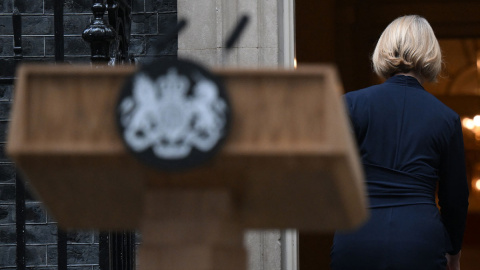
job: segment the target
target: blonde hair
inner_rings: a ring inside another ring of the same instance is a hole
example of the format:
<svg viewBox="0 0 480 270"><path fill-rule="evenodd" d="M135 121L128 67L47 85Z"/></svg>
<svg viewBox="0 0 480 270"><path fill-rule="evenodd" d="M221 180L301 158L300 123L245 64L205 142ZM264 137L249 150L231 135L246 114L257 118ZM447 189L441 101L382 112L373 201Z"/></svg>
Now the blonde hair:
<svg viewBox="0 0 480 270"><path fill-rule="evenodd" d="M409 15L407 16L399 17L389 24L380 37L377 44L372 57L373 67L376 74L382 77L387 78L391 77L398 73L404 73L413 72L418 75L429 81L435 81L442 68L442 59L441 50L432 28L426 19L417 15Z"/></svg>

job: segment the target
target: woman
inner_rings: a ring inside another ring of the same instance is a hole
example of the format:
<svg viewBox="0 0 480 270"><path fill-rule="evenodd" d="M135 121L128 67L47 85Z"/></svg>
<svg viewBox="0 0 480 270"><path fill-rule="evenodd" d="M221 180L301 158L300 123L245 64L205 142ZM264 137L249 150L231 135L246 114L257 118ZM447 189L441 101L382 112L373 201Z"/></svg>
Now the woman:
<svg viewBox="0 0 480 270"><path fill-rule="evenodd" d="M459 262L468 204L468 186L466 178L462 131L459 116L422 88L424 81L435 81L441 69L442 62L439 44L428 22L420 16L413 15L397 18L385 29L377 44L372 59L375 72L386 79L386 83L347 93L345 97L365 171L370 205L370 219L358 230L351 232L339 232L335 234L331 257L332 270L361 269L404 269L413 270L460 269ZM435 202L435 193L437 182L440 213Z"/></svg>

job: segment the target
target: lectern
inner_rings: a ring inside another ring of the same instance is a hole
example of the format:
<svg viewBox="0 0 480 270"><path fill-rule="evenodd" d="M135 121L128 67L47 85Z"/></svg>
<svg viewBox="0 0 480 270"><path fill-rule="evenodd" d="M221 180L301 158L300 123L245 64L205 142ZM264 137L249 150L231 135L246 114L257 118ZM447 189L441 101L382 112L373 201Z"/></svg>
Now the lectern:
<svg viewBox="0 0 480 270"><path fill-rule="evenodd" d="M367 214L362 171L341 95L342 89L334 67L326 65L314 66L293 71L285 70L214 70L223 80L230 98L232 113L232 127L224 145L214 158L199 167L181 172L156 171L138 162L127 151L118 134L115 122L114 106L124 79L135 71L135 67L45 66L25 65L19 68L7 148L8 154L23 172L36 193L62 228L116 230L140 228L143 238L139 258L140 269L246 269L246 260L242 240L244 228L295 228L307 231L328 231L355 227L365 219Z"/></svg>

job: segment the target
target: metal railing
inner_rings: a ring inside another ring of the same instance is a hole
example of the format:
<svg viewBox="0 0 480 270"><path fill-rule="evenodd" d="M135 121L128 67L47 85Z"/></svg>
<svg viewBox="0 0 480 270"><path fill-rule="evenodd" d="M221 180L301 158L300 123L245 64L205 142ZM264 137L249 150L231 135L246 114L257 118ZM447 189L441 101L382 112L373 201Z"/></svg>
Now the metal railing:
<svg viewBox="0 0 480 270"><path fill-rule="evenodd" d="M82 37L90 43L92 50L91 59L93 63L106 63L113 65L132 62L128 49L131 25L131 0L93 0L92 10L94 17L89 27L84 32ZM100 232L99 241L99 266L101 270L135 270L135 232ZM26 270L26 241L25 233L26 211L25 199L27 192L23 181L17 172L16 177L16 198L15 202L16 208L16 270ZM64 39L63 12L64 0L54 0L55 62L64 62ZM22 20L21 15L16 8L12 16L14 37L14 60L16 65L23 59L22 52ZM58 270L67 270L67 233L58 229L57 236ZM11 77L0 78L0 84L7 85L13 85L15 78ZM108 14L108 21L103 18L107 10Z"/></svg>
<svg viewBox="0 0 480 270"><path fill-rule="evenodd" d="M131 0L107 0L106 2L102 0L94 0L92 8L94 18L90 26L85 29L82 35L85 40L90 43L92 55L91 58L94 63L107 63L113 65L131 62L131 58L128 52L128 48L131 26ZM103 17L108 10L108 23Z"/></svg>

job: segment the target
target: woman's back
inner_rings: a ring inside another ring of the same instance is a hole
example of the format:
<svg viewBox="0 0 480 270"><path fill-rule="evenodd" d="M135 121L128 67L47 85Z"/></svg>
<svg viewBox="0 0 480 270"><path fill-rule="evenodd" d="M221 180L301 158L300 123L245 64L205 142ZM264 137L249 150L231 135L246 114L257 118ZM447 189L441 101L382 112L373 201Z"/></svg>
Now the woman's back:
<svg viewBox="0 0 480 270"><path fill-rule="evenodd" d="M346 94L345 97L355 131L360 152L363 162L410 174L419 178L437 179L440 162L440 156L445 152L451 138L458 115L425 90L414 77L398 75L390 78L383 84L352 92Z"/></svg>
<svg viewBox="0 0 480 270"><path fill-rule="evenodd" d="M383 84L348 93L345 97L365 171L372 218L356 232L336 233L332 250L332 269L445 269L446 261L445 252L459 251L463 232L465 201L451 200L450 195L466 197L464 159L461 129L458 115L427 92L414 77L399 75L390 78ZM440 216L435 201L436 184L440 182L440 200L446 210Z"/></svg>
<svg viewBox="0 0 480 270"><path fill-rule="evenodd" d="M331 266L333 270L362 269L399 269L446 270L447 260L449 269L459 270L459 260L468 206L468 185L466 179L462 129L458 115L424 90L421 84L425 81L435 81L442 68L441 50L432 28L424 18L416 15L398 17L389 24L380 37L372 57L373 67L376 74L386 79L385 83L349 93L345 97L363 163L368 191L371 218L362 226L353 232L336 232L331 254ZM439 211L435 202L435 192L438 182Z"/></svg>

